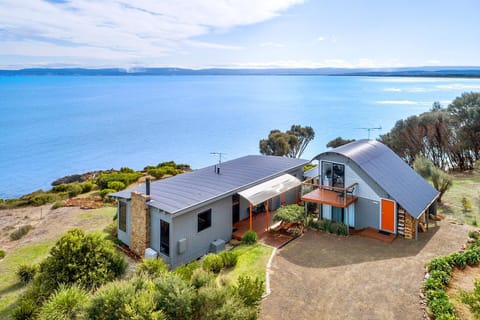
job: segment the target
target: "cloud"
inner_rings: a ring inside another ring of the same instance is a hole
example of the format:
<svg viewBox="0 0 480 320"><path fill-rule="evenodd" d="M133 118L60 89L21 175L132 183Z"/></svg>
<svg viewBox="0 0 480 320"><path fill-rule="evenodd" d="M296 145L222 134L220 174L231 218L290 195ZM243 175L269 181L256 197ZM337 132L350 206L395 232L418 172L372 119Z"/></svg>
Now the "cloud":
<svg viewBox="0 0 480 320"><path fill-rule="evenodd" d="M322 36L320 36L315 39L318 41L322 41L326 40L326 38Z"/></svg>
<svg viewBox="0 0 480 320"><path fill-rule="evenodd" d="M273 42L263 42L265 43L261 43L260 46L263 47L276 48L280 48L285 47L285 44L281 43Z"/></svg>
<svg viewBox="0 0 480 320"><path fill-rule="evenodd" d="M2 48L0 55L15 55L21 57L49 57L61 60L71 58L87 60L97 55L127 63L132 61L155 59L176 52L185 44L196 47L231 50L241 48L236 45L204 42L195 38L219 31L224 31L235 27L254 24L274 18L292 6L301 3L301 0L223 0L213 1L191 0L160 1L140 0L132 2L121 0L90 1L86 0L54 1L22 0L6 0L0 2L0 38Z"/></svg>

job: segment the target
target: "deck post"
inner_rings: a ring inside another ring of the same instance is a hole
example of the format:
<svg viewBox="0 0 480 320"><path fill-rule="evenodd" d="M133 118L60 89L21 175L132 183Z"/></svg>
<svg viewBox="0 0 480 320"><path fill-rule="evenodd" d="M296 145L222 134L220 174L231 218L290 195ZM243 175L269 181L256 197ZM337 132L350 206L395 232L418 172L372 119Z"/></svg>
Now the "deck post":
<svg viewBox="0 0 480 320"><path fill-rule="evenodd" d="M415 240L418 240L418 219L415 219Z"/></svg>
<svg viewBox="0 0 480 320"><path fill-rule="evenodd" d="M294 203L298 204L299 200L298 202L298 187L295 187L295 198L296 202Z"/></svg>
<svg viewBox="0 0 480 320"><path fill-rule="evenodd" d="M251 231L253 228L252 213L252 204L250 201L249 207L249 211L250 215L249 220L250 224L249 226Z"/></svg>
<svg viewBox="0 0 480 320"><path fill-rule="evenodd" d="M282 193L281 196L281 205L284 206L285 202L284 193Z"/></svg>
<svg viewBox="0 0 480 320"><path fill-rule="evenodd" d="M266 231L268 231L269 227L269 201L267 198L266 203Z"/></svg>

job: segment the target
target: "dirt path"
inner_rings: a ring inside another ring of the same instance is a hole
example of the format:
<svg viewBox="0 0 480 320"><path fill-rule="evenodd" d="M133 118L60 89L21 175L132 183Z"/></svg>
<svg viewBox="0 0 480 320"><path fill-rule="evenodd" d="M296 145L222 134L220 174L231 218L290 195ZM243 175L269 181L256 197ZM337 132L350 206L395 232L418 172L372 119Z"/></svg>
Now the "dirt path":
<svg viewBox="0 0 480 320"><path fill-rule="evenodd" d="M29 243L40 242L59 239L58 238L67 231L73 228L78 227L87 231L97 229L107 225L111 222L114 212L114 208L105 208L105 213L92 215L91 210L82 210L76 207L62 207L51 211L51 204L37 207L29 207L4 210L0 210L0 248L8 252L24 244ZM22 239L15 241L10 240L10 234L18 227L30 224L34 228Z"/></svg>
<svg viewBox="0 0 480 320"><path fill-rule="evenodd" d="M424 275L424 265L431 258L458 250L467 239L467 232L473 228L465 225L454 225L444 221L436 227L430 229L429 233L421 234L418 242L399 238L389 244L357 236L342 237L311 231L279 251L273 262L271 278L272 293L262 304L261 319L423 319L423 312L418 300Z"/></svg>

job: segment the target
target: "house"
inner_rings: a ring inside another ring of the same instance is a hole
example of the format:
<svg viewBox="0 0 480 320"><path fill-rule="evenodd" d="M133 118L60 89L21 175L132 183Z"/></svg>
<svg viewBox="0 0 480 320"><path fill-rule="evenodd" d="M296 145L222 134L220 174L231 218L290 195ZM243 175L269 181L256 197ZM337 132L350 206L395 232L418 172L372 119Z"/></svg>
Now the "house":
<svg viewBox="0 0 480 320"><path fill-rule="evenodd" d="M319 213L322 218L345 223L350 227L357 229L374 228L386 233L403 235L407 238L417 237L418 226L423 227L427 221L429 210L434 210L438 192L390 149L379 141L367 140L359 140L322 153L316 156L313 160L318 160L318 166L305 173L314 182L305 184L306 188L314 189L302 197L303 201L315 203L319 205Z"/></svg>
<svg viewBox="0 0 480 320"><path fill-rule="evenodd" d="M284 203L289 204L300 200L300 191L303 167L310 161L299 159L272 156L250 155L219 164L150 183L148 179L145 184L109 195L118 200L118 238L139 256L144 256L146 248L152 249L173 268L198 258L208 252L212 243L220 239L226 242L232 238L232 228L235 223L244 219L249 219L252 226L252 216L257 210L274 210Z"/></svg>

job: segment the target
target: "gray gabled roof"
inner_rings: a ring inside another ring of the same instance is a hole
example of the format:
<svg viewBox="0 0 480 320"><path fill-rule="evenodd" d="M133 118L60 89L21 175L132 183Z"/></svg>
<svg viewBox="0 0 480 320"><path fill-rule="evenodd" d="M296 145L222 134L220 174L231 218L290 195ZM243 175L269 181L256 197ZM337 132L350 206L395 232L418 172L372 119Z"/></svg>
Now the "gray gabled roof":
<svg viewBox="0 0 480 320"><path fill-rule="evenodd" d="M220 175L214 172L215 166L211 166L151 183L151 199L148 204L171 214L178 214L228 195L241 191L254 185L308 164L309 160L272 156L250 155L222 163L220 167ZM132 190L145 193L145 184L136 187L118 192L110 195L112 197L130 199Z"/></svg>
<svg viewBox="0 0 480 320"><path fill-rule="evenodd" d="M352 160L411 215L418 218L438 196L439 192L432 187L425 179L418 174L405 162L390 149L379 141L371 140L360 140L336 148L326 152L339 154ZM320 153L315 159L322 155Z"/></svg>

